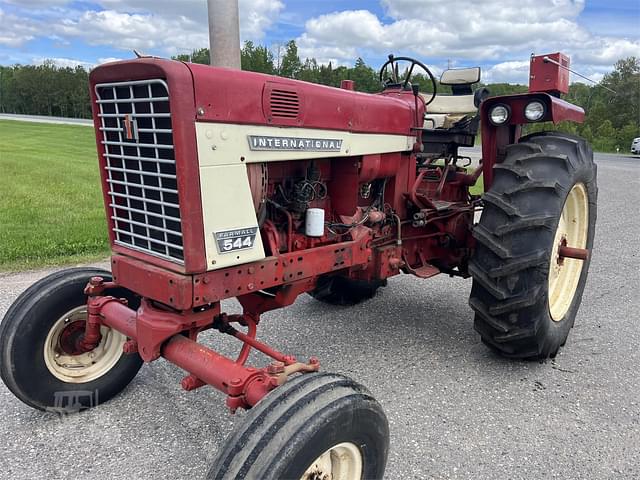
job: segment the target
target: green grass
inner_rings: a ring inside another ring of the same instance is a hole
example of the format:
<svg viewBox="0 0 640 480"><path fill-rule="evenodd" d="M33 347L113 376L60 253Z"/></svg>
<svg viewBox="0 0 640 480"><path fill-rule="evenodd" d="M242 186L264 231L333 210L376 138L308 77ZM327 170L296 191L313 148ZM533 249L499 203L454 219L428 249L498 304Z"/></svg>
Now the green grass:
<svg viewBox="0 0 640 480"><path fill-rule="evenodd" d="M81 126L54 125L11 121L0 121L0 272L54 265L85 262L108 256L109 250L106 222L100 187L99 173L93 129Z"/></svg>
<svg viewBox="0 0 640 480"><path fill-rule="evenodd" d="M483 175L481 175L476 182L469 190L472 195L480 195L484 193L484 190Z"/></svg>

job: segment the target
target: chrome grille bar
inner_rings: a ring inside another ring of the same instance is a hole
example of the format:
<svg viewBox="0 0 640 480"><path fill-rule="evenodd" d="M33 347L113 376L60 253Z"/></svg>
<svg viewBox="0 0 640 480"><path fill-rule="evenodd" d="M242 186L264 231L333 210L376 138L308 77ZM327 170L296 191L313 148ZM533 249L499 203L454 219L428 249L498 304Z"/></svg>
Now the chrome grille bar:
<svg viewBox="0 0 640 480"><path fill-rule="evenodd" d="M135 146L138 148L148 148L169 149L173 150L173 145L155 144L143 144L141 143ZM127 142L117 141L102 141L101 143L107 146L109 145L113 146L132 147L131 143ZM138 132L141 133L143 132Z"/></svg>
<svg viewBox="0 0 640 480"><path fill-rule="evenodd" d="M177 209L179 208L179 205L165 202L162 202L150 199L146 199L142 197L129 196L124 194L116 193L115 192L110 194L112 196L125 199L130 198L134 200L145 201L145 203L155 204L156 205L165 206Z"/></svg>
<svg viewBox="0 0 640 480"><path fill-rule="evenodd" d="M174 160L167 160L152 158L148 158L137 156L121 155L117 155L105 154L105 157L118 158L120 158L130 160L137 160L144 161L161 163L170 164L174 164Z"/></svg>
<svg viewBox="0 0 640 480"><path fill-rule="evenodd" d="M181 264L185 262L177 183L176 166L169 98L170 94L168 84L162 79L146 80L97 84L95 88L104 155L107 187L110 200L108 204L116 244Z"/></svg>
<svg viewBox="0 0 640 480"><path fill-rule="evenodd" d="M177 194L177 190L159 188L154 186L141 184L139 183L135 183L124 181L112 180L108 180L109 183L123 186L128 187L143 188L147 190L164 193ZM107 168L110 172L117 171L115 168ZM171 206L174 207L178 205L172 204ZM145 199L145 197L140 197L141 199ZM163 203L168 203L167 201Z"/></svg>
<svg viewBox="0 0 640 480"><path fill-rule="evenodd" d="M170 118L172 114L168 113L159 113L154 115L141 113L136 115L137 118ZM99 117L104 118L123 118L126 116L126 112L122 114L117 113L113 114L98 114Z"/></svg>
<svg viewBox="0 0 640 480"><path fill-rule="evenodd" d="M130 99L131 104L132 103L138 103L154 101L168 101L170 97L152 97L154 98L148 97L150 98L136 98ZM109 100L98 100L97 103L99 104L114 103L118 103L119 99L111 99Z"/></svg>

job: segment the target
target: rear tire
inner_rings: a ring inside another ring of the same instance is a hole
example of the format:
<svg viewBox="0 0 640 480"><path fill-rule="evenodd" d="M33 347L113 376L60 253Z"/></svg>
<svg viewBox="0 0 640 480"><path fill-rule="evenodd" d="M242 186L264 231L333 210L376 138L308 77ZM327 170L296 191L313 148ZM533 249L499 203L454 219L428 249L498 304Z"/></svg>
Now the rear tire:
<svg viewBox="0 0 640 480"><path fill-rule="evenodd" d="M507 147L505 160L494 167L494 182L483 198L484 208L479 224L473 229L477 245L468 269L474 280L469 303L475 312L474 325L484 343L499 353L508 357L538 359L553 357L565 342L575 320L588 274L589 260L559 259L558 244L569 228L569 237L582 245L567 245L592 250L595 231L597 192L597 171L590 146L581 138L554 132L544 132L522 138L519 143ZM557 282L561 271L563 282Z"/></svg>
<svg viewBox="0 0 640 480"><path fill-rule="evenodd" d="M378 289L387 285L387 280L368 281L358 280L340 276L331 276L329 277L321 277L318 282L316 289L309 293L313 298L327 304L345 306L351 306L373 298L376 294Z"/></svg>
<svg viewBox="0 0 640 480"><path fill-rule="evenodd" d="M60 347L65 330L70 335L77 335L84 331L83 308L88 300L83 291L89 279L94 276L100 276L109 282L112 277L108 271L90 268L76 268L55 273L40 280L23 292L8 310L0 326L0 376L5 384L15 396L26 404L36 409L66 412L93 407L112 398L127 386L140 369L143 362L138 354L125 355L122 350L122 344L127 338L107 327L102 327L103 337L97 348L82 355L94 359L87 361L86 368L74 363L68 364L59 360L67 358L73 363L79 354L62 351ZM136 308L140 300L127 290L119 288L106 293L127 300L132 308ZM79 327L74 331L68 329L74 326Z"/></svg>
<svg viewBox="0 0 640 480"><path fill-rule="evenodd" d="M387 419L379 404L365 388L345 376L323 373L313 373L296 377L273 391L257 404L248 414L245 420L231 433L206 477L211 480L254 479L264 480L342 478L346 480L382 479L386 465L389 442L389 432Z"/></svg>

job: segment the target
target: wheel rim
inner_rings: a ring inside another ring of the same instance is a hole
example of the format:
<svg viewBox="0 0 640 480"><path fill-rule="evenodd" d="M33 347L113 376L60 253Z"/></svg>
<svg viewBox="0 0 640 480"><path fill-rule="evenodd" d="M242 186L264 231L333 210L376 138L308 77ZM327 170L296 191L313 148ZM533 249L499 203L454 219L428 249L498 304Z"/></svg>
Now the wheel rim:
<svg viewBox="0 0 640 480"><path fill-rule="evenodd" d="M101 339L98 345L93 350L81 353L77 352L71 352L63 347L63 341L72 331L83 331L87 316L86 306L80 306L68 312L56 321L47 335L44 346L44 358L46 366L52 375L66 383L86 383L101 377L113 368L123 354L123 346L126 341L126 336L108 327L101 326Z"/></svg>
<svg viewBox="0 0 640 480"><path fill-rule="evenodd" d="M559 248L564 245L571 247L585 249L587 244L589 207L586 187L581 183L577 183L571 190L565 202L555 235L549 270L549 307L551 318L557 322L561 321L567 313L573 301L579 282L583 266L583 260L559 257Z"/></svg>
<svg viewBox="0 0 640 480"><path fill-rule="evenodd" d="M343 442L329 449L321 455L310 465L301 478L301 480L359 480L362 478L363 462L361 451L355 444L348 442Z"/></svg>

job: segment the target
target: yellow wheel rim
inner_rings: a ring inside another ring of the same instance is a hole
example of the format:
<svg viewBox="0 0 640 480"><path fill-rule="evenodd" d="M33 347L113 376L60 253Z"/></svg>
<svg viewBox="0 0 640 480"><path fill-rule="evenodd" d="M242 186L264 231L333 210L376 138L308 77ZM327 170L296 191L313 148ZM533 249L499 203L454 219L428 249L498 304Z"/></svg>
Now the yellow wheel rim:
<svg viewBox="0 0 640 480"><path fill-rule="evenodd" d="M559 250L562 245L584 249L587 244L589 217L589 207L586 187L581 183L577 183L571 190L565 202L555 235L549 270L548 287L549 310L552 319L557 322L561 321L567 313L573 301L581 276L583 265L583 260L560 257Z"/></svg>
<svg viewBox="0 0 640 480"><path fill-rule="evenodd" d="M310 465L301 478L301 480L322 480L326 479L339 480L361 480L363 469L363 458L359 448L354 444L350 442L343 442L331 448L325 452Z"/></svg>
<svg viewBox="0 0 640 480"><path fill-rule="evenodd" d="M127 339L126 336L106 326L101 326L101 340L94 350L76 355L67 354L60 344L61 335L65 328L76 322L81 322L83 327L87 317L87 306L80 306L68 312L56 321L47 336L44 346L44 361L51 374L63 382L76 384L90 382L102 376L111 370L123 354L123 346Z"/></svg>

